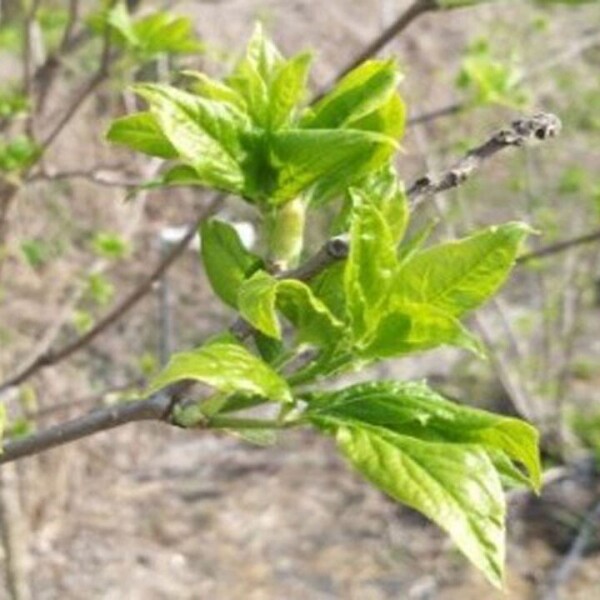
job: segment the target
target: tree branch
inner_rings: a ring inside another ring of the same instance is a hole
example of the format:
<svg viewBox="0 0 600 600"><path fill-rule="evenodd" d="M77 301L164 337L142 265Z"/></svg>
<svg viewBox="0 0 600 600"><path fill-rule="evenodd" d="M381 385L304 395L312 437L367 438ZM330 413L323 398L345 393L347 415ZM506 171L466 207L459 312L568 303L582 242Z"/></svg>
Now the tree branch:
<svg viewBox="0 0 600 600"><path fill-rule="evenodd" d="M172 400L172 394L167 389L143 400L118 404L112 407L101 408L88 414L25 437L9 440L3 444L2 451L0 455L0 464L10 462L24 457L33 455L76 440L129 423L146 420L164 421L169 417Z"/></svg>
<svg viewBox="0 0 600 600"><path fill-rule="evenodd" d="M99 410L21 439L11 440L4 443L0 464L30 455L128 423L143 420L170 421L171 414L180 397L194 382L184 381L146 399ZM487 141L469 152L448 171L438 176L426 176L419 179L406 191L409 199L414 207L428 196L461 185L479 169L485 161L506 148L522 146L533 141L542 141L557 135L560 130L560 121L556 116L549 114L539 114L532 117L514 121L510 127L495 134ZM83 347L94 337L119 318L122 310L128 310L145 293L145 289L168 268L176 249L186 245L197 231L195 226L167 258L171 257L167 264L161 264L143 284L90 332L57 352L46 354L29 367L0 386L0 392L13 385L17 385L45 366L56 363ZM315 276L332 264L347 257L349 250L348 242L343 236L329 240L313 258L297 269L281 273L279 277L291 277L307 280ZM252 329L243 319L238 319L230 328L240 340L252 334Z"/></svg>
<svg viewBox="0 0 600 600"><path fill-rule="evenodd" d="M560 132L561 122L555 115L547 113L540 113L528 118L524 118L514 121L509 128L501 130L481 145L471 150L459 161L452 168L438 176L428 175L419 179L408 189L407 193L413 208L419 204L427 197L456 187L467 181L487 160L505 149L513 147L520 147L530 143L543 141L556 136Z"/></svg>
<svg viewBox="0 0 600 600"><path fill-rule="evenodd" d="M436 0L414 0L412 4L388 27L375 38L348 63L342 69L331 83L323 88L323 89L313 100L314 103L321 99L334 84L367 59L371 58L410 25L414 21L423 14L440 9Z"/></svg>
<svg viewBox="0 0 600 600"><path fill-rule="evenodd" d="M517 264L524 264L533 260L550 256L555 254L560 253L575 247L600 241L600 230L594 230L591 232L584 235L550 244L538 249L522 255L517 260Z"/></svg>

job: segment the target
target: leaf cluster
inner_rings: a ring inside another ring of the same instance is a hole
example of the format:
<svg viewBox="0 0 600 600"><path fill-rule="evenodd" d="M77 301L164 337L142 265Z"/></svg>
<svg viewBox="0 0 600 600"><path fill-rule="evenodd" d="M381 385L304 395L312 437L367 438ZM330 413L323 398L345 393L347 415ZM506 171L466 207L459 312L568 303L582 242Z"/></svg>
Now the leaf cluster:
<svg viewBox="0 0 600 600"><path fill-rule="evenodd" d="M333 376L379 361L452 345L484 355L483 346L461 321L495 294L507 278L529 228L517 222L486 228L460 240L427 246L428 229L408 236L409 205L392 161L404 128L404 106L396 89L400 76L393 61L369 61L351 72L315 105L304 106L310 56L302 53L287 60L258 28L232 74L221 82L199 73L188 73L188 90L161 84L140 84L135 89L148 103L148 110L115 120L108 133L109 140L170 162L161 184L201 185L231 192L256 206L263 218L264 235L285 257L300 251L287 248L304 235L304 209L317 209L333 197L343 201L336 225L350 245L348 259L330 265L308 280L292 279L273 271L270 260L246 249L232 224L214 218L201 227L201 256L213 291L245 320L248 336L224 332L193 351L176 353L146 391L150 394L182 381L199 382L213 391L209 396L179 405L173 417L180 426L222 429L264 444L287 427L308 426L335 438L341 452L365 478L397 500L419 510L448 532L460 550L496 585L501 585L504 553L504 485L526 485L539 490L540 470L536 430L522 421L477 410L448 401L422 382L376 381L333 391L322 391L323 380L331 390ZM271 403L278 413L275 419L256 419L250 409Z"/></svg>

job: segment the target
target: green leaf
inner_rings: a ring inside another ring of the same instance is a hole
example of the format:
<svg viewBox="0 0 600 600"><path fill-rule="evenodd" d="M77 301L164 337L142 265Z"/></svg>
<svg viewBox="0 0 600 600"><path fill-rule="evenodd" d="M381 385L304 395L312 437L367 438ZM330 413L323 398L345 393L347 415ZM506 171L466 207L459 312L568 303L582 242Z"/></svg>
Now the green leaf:
<svg viewBox="0 0 600 600"><path fill-rule="evenodd" d="M213 100L229 103L241 110L245 112L245 101L240 94L224 83L211 78L202 72L184 70L181 74L193 79L194 82L191 87L192 91L206 98Z"/></svg>
<svg viewBox="0 0 600 600"><path fill-rule="evenodd" d="M396 149L396 144L390 137L356 130L290 130L274 132L271 143L274 161L279 168L278 185L273 197L275 202L285 202L314 186L311 195L313 201L323 202L334 195L342 192L367 174L379 168L388 161Z"/></svg>
<svg viewBox="0 0 600 600"><path fill-rule="evenodd" d="M337 84L333 90L317 103L302 121L304 127L329 129L343 127L352 121L356 121L372 113L388 102L393 94L400 79L400 75L396 63L392 60L382 61L372 60L362 64L347 75Z"/></svg>
<svg viewBox="0 0 600 600"><path fill-rule="evenodd" d="M138 42L140 49L148 58L158 54L165 53L182 54L200 52L204 46L195 38L192 21L185 17L178 17L166 12L156 12L136 21L133 27L134 34Z"/></svg>
<svg viewBox="0 0 600 600"><path fill-rule="evenodd" d="M125 2L120 1L107 11L106 16L105 23L111 27L122 36L124 42L132 46L138 45L139 41L134 31L132 21Z"/></svg>
<svg viewBox="0 0 600 600"><path fill-rule="evenodd" d="M406 119L406 106L398 94L394 93L388 101L374 111L364 116L359 119L350 121L347 126L353 129L358 129L370 131L386 135L397 140L401 139L404 135Z"/></svg>
<svg viewBox="0 0 600 600"><path fill-rule="evenodd" d="M264 34L261 25L257 24L244 56L237 64L232 75L227 80L228 85L244 99L251 117L256 125L268 129L270 122L270 90L273 79L284 63L284 59L276 48Z"/></svg>
<svg viewBox="0 0 600 600"><path fill-rule="evenodd" d="M106 136L109 141L126 146L149 155L169 159L176 158L178 154L175 148L164 134L154 115L147 111L115 119L111 124Z"/></svg>
<svg viewBox="0 0 600 600"><path fill-rule="evenodd" d="M393 239L396 244L400 242L404 236L409 220L409 209L404 187L400 182L393 166L389 165L365 178L358 186L351 189L351 196L361 198L363 202L370 202L380 211L390 230Z"/></svg>
<svg viewBox="0 0 600 600"><path fill-rule="evenodd" d="M421 252L406 261L395 276L396 282L391 294L399 302L428 304L455 316L459 316L479 306L495 294L507 277L514 264L521 242L532 231L526 224L516 222L488 228L462 240L437 245Z"/></svg>
<svg viewBox="0 0 600 600"><path fill-rule="evenodd" d="M391 432L383 428L364 425L343 425L338 427L336 436L339 447L354 467L372 483L395 499L423 513L448 533L457 546L475 566L479 568L493 585L502 588L505 547L504 519L506 510L500 479L487 453L476 445L458 444L450 445L424 441Z"/></svg>
<svg viewBox="0 0 600 600"><path fill-rule="evenodd" d="M281 339L281 327L277 315L277 309L292 323L297 330L298 342L307 342L326 347L336 344L343 335L343 325L333 316L329 310L312 292L306 284L295 280L279 280L260 270L241 286L238 296L238 302L240 313L247 321L264 334L276 339Z"/></svg>
<svg viewBox="0 0 600 600"><path fill-rule="evenodd" d="M201 255L207 276L215 293L227 304L233 308L237 308L237 296L238 290L247 277L248 277L263 264L260 258L247 250L243 245L233 225L214 219L203 221L200 232L201 236Z"/></svg>
<svg viewBox="0 0 600 600"><path fill-rule="evenodd" d="M354 205L351 219L350 240L350 251L344 274L344 289L346 297L346 307L348 319L355 339L363 337L380 320L381 308L391 284L396 267L395 243L388 225L380 210L373 204L368 202L359 194L351 191Z"/></svg>
<svg viewBox="0 0 600 600"><path fill-rule="evenodd" d="M329 309L332 314L339 320L345 320L346 312L346 297L343 286L345 267L344 261L338 261L327 268L311 280L309 284L314 293Z"/></svg>
<svg viewBox="0 0 600 600"><path fill-rule="evenodd" d="M265 36L263 28L260 23L256 23L253 33L246 50L246 53L242 61L251 65L265 82L269 82L273 77L278 68L283 64L284 60L281 54L274 44Z"/></svg>
<svg viewBox="0 0 600 600"><path fill-rule="evenodd" d="M524 480L537 492L541 485L541 465L538 448L539 436L534 427L521 420L458 404L447 400L422 382L375 381L375 382L358 384L339 391L318 394L311 404L310 416L317 417L329 417L337 419L350 419L389 429L400 434L437 442L479 444L489 450L494 461L498 452L526 467L528 478Z"/></svg>
<svg viewBox="0 0 600 600"><path fill-rule="evenodd" d="M204 383L226 393L243 392L262 396L271 400L281 402L292 402L291 393L286 382L269 366L251 353L231 336L221 336L195 350L174 354L165 368L151 383L146 393L150 395L171 384L184 380L192 380Z"/></svg>
<svg viewBox="0 0 600 600"><path fill-rule="evenodd" d="M204 186L206 183L192 166L179 164L172 167L165 172L159 180L159 184L171 186Z"/></svg>
<svg viewBox="0 0 600 600"><path fill-rule="evenodd" d="M130 247L128 242L117 234L108 232L97 232L94 237L91 243L91 246L93 250L97 255L107 259L117 260L126 256L130 251Z"/></svg>
<svg viewBox="0 0 600 600"><path fill-rule="evenodd" d="M289 123L299 102L303 100L306 90L306 84L312 56L308 53L302 53L285 62L279 69L275 75L269 90L270 104L270 129L277 129Z"/></svg>
<svg viewBox="0 0 600 600"><path fill-rule="evenodd" d="M362 358L374 359L389 358L432 349L443 345L458 346L485 358L485 352L479 340L471 333L452 315L431 305L411 303L404 303L393 307L383 306L379 312L374 314L371 319L372 333L356 347Z"/></svg>
<svg viewBox="0 0 600 600"><path fill-rule="evenodd" d="M481 39L470 45L463 60L460 73L457 79L457 85L471 93L473 103L481 105L490 104L496 104L513 108L522 108L526 103L527 97L521 85L523 79L522 72L513 56L499 60L492 56L487 39Z"/></svg>
<svg viewBox="0 0 600 600"><path fill-rule="evenodd" d="M199 179L206 185L239 193L243 190L244 177L239 164L243 154L240 137L240 132L246 124L245 117L231 105L201 98L167 85L155 84L135 85L135 91L148 101L150 108L163 132L178 153L182 161L195 169Z"/></svg>
<svg viewBox="0 0 600 600"><path fill-rule="evenodd" d="M40 153L40 149L36 143L30 138L24 135L17 135L13 138L5 138L5 140L0 140L0 173L13 173L22 171L32 164L36 160Z"/></svg>

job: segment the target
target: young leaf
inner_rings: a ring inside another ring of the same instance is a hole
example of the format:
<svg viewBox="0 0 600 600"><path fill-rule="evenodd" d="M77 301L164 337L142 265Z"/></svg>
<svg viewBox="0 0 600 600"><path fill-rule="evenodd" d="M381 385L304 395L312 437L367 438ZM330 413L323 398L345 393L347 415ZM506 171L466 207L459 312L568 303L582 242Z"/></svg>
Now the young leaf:
<svg viewBox="0 0 600 600"><path fill-rule="evenodd" d="M386 164L396 148L395 142L387 136L356 130L325 130L291 129L274 132L271 142L274 162L279 166L278 185L273 198L276 203L283 203L314 186L310 196L314 202L322 202L342 192L364 176Z"/></svg>
<svg viewBox="0 0 600 600"><path fill-rule="evenodd" d="M136 35L133 28L133 24L125 2L119 1L106 13L106 18L105 23L116 31L122 38L125 43L135 47L139 42L138 38Z"/></svg>
<svg viewBox="0 0 600 600"><path fill-rule="evenodd" d="M350 195L355 198L360 197L363 202L371 203L380 211L390 230L393 239L396 244L400 242L404 236L409 220L409 209L404 187L400 182L393 166L389 165L365 178L357 187L351 188Z"/></svg>
<svg viewBox="0 0 600 600"><path fill-rule="evenodd" d="M299 281L291 280L278 280L262 271L254 275L241 286L238 297L239 309L242 316L257 329L266 335L276 339L281 339L281 328L277 315L277 309L297 328L298 342L307 342L327 347L334 345L343 337L343 326L330 312L326 306L315 296L307 285Z"/></svg>
<svg viewBox="0 0 600 600"><path fill-rule="evenodd" d="M145 17L136 22L133 26L134 35L138 41L139 49L147 59L162 53L182 54L200 52L204 47L194 36L192 21L188 18L175 16L166 12L156 12Z"/></svg>
<svg viewBox="0 0 600 600"><path fill-rule="evenodd" d="M382 61L366 61L347 75L321 100L310 110L302 121L304 127L328 129L342 127L374 112L386 103L395 92L400 76L396 63L392 60Z"/></svg>
<svg viewBox="0 0 600 600"><path fill-rule="evenodd" d="M354 192L353 197L354 206L351 219L350 242L350 253L346 262L344 277L344 289L346 297L346 310L352 329L353 337L360 340L380 319L381 306L385 299L396 268L395 244L389 227L380 210L371 203L365 202L361 195Z"/></svg>
<svg viewBox="0 0 600 600"><path fill-rule="evenodd" d="M397 140L401 139L404 135L406 119L406 107L399 95L396 93L390 97L388 101L372 112L364 116L359 119L350 121L347 126L348 128L365 130L383 134Z"/></svg>
<svg viewBox="0 0 600 600"><path fill-rule="evenodd" d="M223 336L205 344L196 350L174 354L165 368L151 383L146 393L150 395L171 384L184 380L195 380L206 384L226 393L242 392L262 396L271 400L281 402L292 402L291 393L287 384L272 368L251 353L231 336Z"/></svg>
<svg viewBox="0 0 600 600"><path fill-rule="evenodd" d="M417 254L411 259L405 262L396 275L394 288L391 293L398 301L428 304L455 316L459 316L481 305L495 293L505 280L514 264L521 242L531 230L527 225L515 222L496 227L491 227L462 240L437 245Z"/></svg>
<svg viewBox="0 0 600 600"><path fill-rule="evenodd" d="M276 72L280 69L285 61L277 49L265 36L261 26L257 24L244 56L237 64L232 75L227 80L228 85L236 91L244 99L251 117L255 124L262 128L268 129L270 122L270 88Z"/></svg>
<svg viewBox="0 0 600 600"><path fill-rule="evenodd" d="M109 141L126 146L149 155L169 159L177 158L178 153L162 130L153 114L147 111L115 119L111 124L106 136Z"/></svg>
<svg viewBox="0 0 600 600"><path fill-rule="evenodd" d="M448 533L457 546L475 566L479 568L493 585L502 588L505 547L505 532L504 528L505 506L500 479L489 456L482 448L475 445L426 442L394 433L382 428L355 424L344 424L337 428L336 439L341 450L357 470L372 483L397 500L423 513Z"/></svg>
<svg viewBox="0 0 600 600"><path fill-rule="evenodd" d="M539 490L541 483L541 465L538 447L539 436L534 427L521 420L473 408L447 400L422 382L377 381L355 385L339 391L318 394L311 404L310 414L317 417L331 417L336 419L353 420L388 429L400 434L438 442L480 444L492 453L501 452L512 460L520 463L526 468L528 475L527 483L535 490Z"/></svg>
<svg viewBox="0 0 600 600"><path fill-rule="evenodd" d="M395 306L382 308L379 314L374 314L371 319L372 333L356 347L362 358L375 359L388 358L432 349L442 345L449 345L463 348L485 358L485 351L478 339L471 333L452 315L431 305L412 303L405 303Z"/></svg>
<svg viewBox="0 0 600 600"><path fill-rule="evenodd" d="M237 295L239 288L246 279L263 264L261 259L246 249L243 245L234 227L227 223L214 219L204 221L201 227L201 254L206 273L214 291L224 302L233 308L237 308Z"/></svg>
<svg viewBox="0 0 600 600"><path fill-rule="evenodd" d="M297 106L306 92L306 84L312 56L308 53L302 53L285 62L277 71L270 87L270 129L277 129L288 124Z"/></svg>
<svg viewBox="0 0 600 600"><path fill-rule="evenodd" d="M243 154L240 138L240 131L245 125L245 117L231 105L207 100L179 90L170 86L158 84L142 84L135 86L135 90L148 101L151 110L164 134L177 151L182 161L195 168L199 179L208 185L238 193L243 189L244 177L238 162Z"/></svg>
<svg viewBox="0 0 600 600"><path fill-rule="evenodd" d="M208 99L229 103L243 112L245 111L245 103L243 97L229 86L224 83L211 78L201 72L185 70L181 74L195 80L191 87L192 91Z"/></svg>

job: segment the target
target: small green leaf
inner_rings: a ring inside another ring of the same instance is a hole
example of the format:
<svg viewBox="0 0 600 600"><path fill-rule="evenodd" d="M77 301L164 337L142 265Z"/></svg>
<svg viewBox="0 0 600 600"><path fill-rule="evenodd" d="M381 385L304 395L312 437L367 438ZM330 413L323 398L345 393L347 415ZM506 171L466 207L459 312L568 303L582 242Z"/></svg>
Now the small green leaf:
<svg viewBox="0 0 600 600"><path fill-rule="evenodd" d="M402 184L399 180L394 167L390 165L381 170L374 173L363 180L358 187L351 189L351 195L360 196L363 202L370 202L380 211L388 226L395 244L400 243L405 234L409 219L409 208L407 198Z"/></svg>
<svg viewBox="0 0 600 600"><path fill-rule="evenodd" d="M101 306L105 306L110 302L114 295L115 291L114 285L101 273L91 273L86 279L86 295L95 303Z"/></svg>
<svg viewBox="0 0 600 600"><path fill-rule="evenodd" d="M184 380L192 380L204 383L226 393L243 392L257 395L279 402L292 402L291 394L286 381L260 359L252 354L231 336L221 336L195 350L174 354L165 368L151 383L146 393L150 395L171 384Z"/></svg>
<svg viewBox="0 0 600 600"><path fill-rule="evenodd" d="M382 61L372 60L362 64L347 75L321 100L308 112L302 123L304 127L330 129L346 126L349 122L358 120L372 113L388 102L400 80L400 76L396 63L392 60Z"/></svg>
<svg viewBox="0 0 600 600"><path fill-rule="evenodd" d="M307 52L296 56L284 63L276 73L269 90L270 101L270 129L277 129L288 124L297 106L306 93L306 84L312 56Z"/></svg>
<svg viewBox="0 0 600 600"><path fill-rule="evenodd" d="M276 280L263 271L259 271L240 287L237 297L237 303L241 316L254 327L267 336L277 339L281 339L281 327L276 312L277 289Z"/></svg>
<svg viewBox="0 0 600 600"><path fill-rule="evenodd" d="M0 141L0 173L13 173L22 171L32 164L40 154L40 148L32 139L25 135L15 135L17 136Z"/></svg>
<svg viewBox="0 0 600 600"><path fill-rule="evenodd" d="M122 36L123 40L128 44L132 46L138 45L139 41L134 31L132 21L125 2L120 1L107 11L105 20L106 24L111 27Z"/></svg>
<svg viewBox="0 0 600 600"><path fill-rule="evenodd" d="M167 12L157 12L136 21L133 27L134 34L138 42L139 49L147 59L161 53L183 54L200 52L204 46L195 38L192 21L185 17L177 17Z"/></svg>
<svg viewBox="0 0 600 600"><path fill-rule="evenodd" d="M125 257L130 252L130 248L128 242L118 235L110 232L97 232L91 243L91 247L96 254L104 258L115 260Z"/></svg>
<svg viewBox="0 0 600 600"><path fill-rule="evenodd" d="M243 155L239 131L246 125L245 117L231 105L204 99L182 91L167 85L155 84L135 85L135 90L146 99L162 131L176 150L182 161L195 169L199 179L206 185L239 193L243 190L244 178L239 163Z"/></svg>
<svg viewBox="0 0 600 600"><path fill-rule="evenodd" d="M233 308L237 308L237 296L239 288L245 280L262 265L261 259L246 249L243 245L234 227L227 223L214 219L203 221L200 232L201 238L201 255L207 275L215 293L227 304Z"/></svg>
<svg viewBox="0 0 600 600"><path fill-rule="evenodd" d="M244 99L249 113L255 124L262 128L268 129L270 125L270 89L276 74L281 68L284 63L284 59L271 41L264 35L261 25L257 24L244 56L237 64L232 75L227 80L227 84Z"/></svg>
<svg viewBox="0 0 600 600"><path fill-rule="evenodd" d="M283 64L284 60L280 52L264 33L261 23L256 23L253 33L247 47L245 57L241 60L250 64L265 82L269 82L274 76L276 72Z"/></svg>
<svg viewBox="0 0 600 600"><path fill-rule="evenodd" d="M481 305L493 295L504 282L514 264L521 242L532 230L524 223L509 223L505 225L490 227L462 240L437 245L414 255L412 259L406 261L395 276L396 280L392 294L397 301L428 304L455 316L459 316Z"/></svg>
<svg viewBox="0 0 600 600"><path fill-rule="evenodd" d="M354 130L328 130L291 129L278 131L272 135L271 146L274 160L279 168L277 187L273 197L278 204L292 199L313 186L311 197L314 202L323 202L335 195L343 192L361 178L386 164L396 149L396 143L389 137L364 131Z"/></svg>
<svg viewBox="0 0 600 600"><path fill-rule="evenodd" d="M329 310L312 292L306 284L295 280L278 280L262 271L254 275L241 286L238 297L238 304L241 315L257 329L266 335L276 339L281 339L281 327L277 315L277 309L297 328L298 342L307 342L327 347L334 345L343 337L343 325L331 314Z"/></svg>
<svg viewBox="0 0 600 600"><path fill-rule="evenodd" d="M240 94L224 83L209 77L205 74L201 72L185 70L181 74L193 79L194 83L191 86L192 91L208 99L229 103L243 111L245 110L245 101Z"/></svg>
<svg viewBox="0 0 600 600"><path fill-rule="evenodd" d="M162 184L170 186L204 186L205 182L198 174L194 167L179 164L172 167L165 172L163 174L159 181Z"/></svg>
<svg viewBox="0 0 600 600"><path fill-rule="evenodd" d="M468 350L481 357L485 357L485 351L480 341L471 333L452 315L431 305L411 303L406 303L395 306L382 307L380 313L374 314L371 321L372 333L358 345L357 350L363 358L374 359L389 358L432 349L444 345L460 347Z"/></svg>
<svg viewBox="0 0 600 600"><path fill-rule="evenodd" d="M404 135L406 119L406 107L399 95L396 93L390 97L388 101L379 107L374 111L364 116L359 119L350 121L347 126L348 128L366 130L386 135L396 140L401 139Z"/></svg>
<svg viewBox="0 0 600 600"><path fill-rule="evenodd" d="M126 146L149 155L169 159L176 158L178 154L175 148L164 134L154 115L147 111L115 119L111 124L106 136L109 141Z"/></svg>
<svg viewBox="0 0 600 600"><path fill-rule="evenodd" d="M346 263L344 278L344 286L348 319L351 325L354 338L359 340L380 320L381 307L386 298L397 264L394 240L387 222L379 209L356 192L351 191L354 205L351 219L350 242L350 253Z"/></svg>

